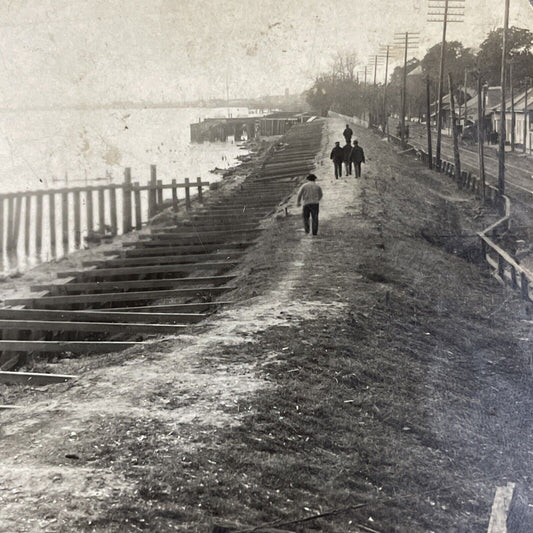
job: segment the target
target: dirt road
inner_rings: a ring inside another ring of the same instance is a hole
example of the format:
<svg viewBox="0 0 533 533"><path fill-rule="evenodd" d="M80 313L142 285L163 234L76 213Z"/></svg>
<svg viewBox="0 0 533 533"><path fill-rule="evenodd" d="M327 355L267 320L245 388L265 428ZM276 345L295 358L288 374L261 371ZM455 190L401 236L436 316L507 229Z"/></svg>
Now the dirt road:
<svg viewBox="0 0 533 533"><path fill-rule="evenodd" d="M343 130L342 121L329 120L316 173L325 192L318 237L304 235L298 208L289 205L290 216L273 220L258 245L248 254L240 272L243 282L234 296L236 303L188 334L153 342L153 350L62 362L62 371L82 373L77 383L34 390L3 392L6 397L24 392L18 412L0 414L0 532L207 531L211 524L254 526L275 521L278 528L293 531L356 532L486 531L495 486L515 480L527 494L533 476L531 362L531 325L524 305L477 266L478 243L474 232L494 218L442 177L429 172L413 159L399 158L390 146L368 132L354 128L367 156L363 179L333 179L329 151ZM293 523L301 519L326 512L325 518Z"/></svg>

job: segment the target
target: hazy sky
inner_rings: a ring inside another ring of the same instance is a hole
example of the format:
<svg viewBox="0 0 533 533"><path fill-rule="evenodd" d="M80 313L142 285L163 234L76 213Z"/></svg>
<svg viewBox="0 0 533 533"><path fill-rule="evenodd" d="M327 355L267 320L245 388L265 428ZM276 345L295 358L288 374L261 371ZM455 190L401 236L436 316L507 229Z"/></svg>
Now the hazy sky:
<svg viewBox="0 0 533 533"><path fill-rule="evenodd" d="M283 93L286 87L293 93L307 88L315 75L326 68L337 51L355 51L363 61L383 43L390 42L395 31L421 31L421 57L426 48L440 40L441 24L426 23L427 0L357 0L353 1L315 0L4 0L0 8L0 106L41 105L83 102L95 104L117 99L148 100L224 97L227 76L231 97ZM448 38L462 40L466 45L476 46L490 30L503 23L503 0L466 0L466 18L464 23L451 25ZM533 28L533 10L528 0L511 0L511 25Z"/></svg>

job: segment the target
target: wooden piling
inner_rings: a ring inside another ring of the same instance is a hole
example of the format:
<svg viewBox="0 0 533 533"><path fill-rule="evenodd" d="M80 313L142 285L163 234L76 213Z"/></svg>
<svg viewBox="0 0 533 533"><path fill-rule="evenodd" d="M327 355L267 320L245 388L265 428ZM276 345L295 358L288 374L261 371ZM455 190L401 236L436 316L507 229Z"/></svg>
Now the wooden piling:
<svg viewBox="0 0 533 533"><path fill-rule="evenodd" d="M74 190L74 235L75 247L78 248L80 247L81 239L81 222L80 199L80 190Z"/></svg>
<svg viewBox="0 0 533 533"><path fill-rule="evenodd" d="M98 226L99 231L103 236L105 233L105 188L106 187L102 186L98 188Z"/></svg>
<svg viewBox="0 0 533 533"><path fill-rule="evenodd" d="M197 185L198 195L198 199L201 204L203 204L203 199L202 182L201 177L197 177Z"/></svg>
<svg viewBox="0 0 533 533"><path fill-rule="evenodd" d="M163 184L162 180L157 180L157 203L159 207L162 207L163 205Z"/></svg>
<svg viewBox="0 0 533 533"><path fill-rule="evenodd" d="M68 253L69 228L68 205L68 192L66 191L61 193L62 209L62 233L63 251L65 254Z"/></svg>
<svg viewBox="0 0 533 533"><path fill-rule="evenodd" d="M43 222L43 193L41 192L36 194L36 216L35 220L36 236L35 243L36 241L36 253L39 257L42 249Z"/></svg>
<svg viewBox="0 0 533 533"><path fill-rule="evenodd" d="M55 192L50 192L48 197L49 199L49 214L50 236L50 248L51 256L55 257L57 253L56 246L56 224L55 201Z"/></svg>
<svg viewBox="0 0 533 533"><path fill-rule="evenodd" d="M177 194L176 179L172 179L172 203L173 211L178 211L178 201Z"/></svg>
<svg viewBox="0 0 533 533"><path fill-rule="evenodd" d="M109 188L110 198L110 212L111 232L113 236L116 236L118 231L117 220L117 209L116 192L116 188Z"/></svg>
<svg viewBox="0 0 533 533"><path fill-rule="evenodd" d="M156 194L157 174L156 165L151 165L150 170L151 170L149 186L150 186L148 193L148 204L149 213L148 215L150 219L156 214L156 201L157 203Z"/></svg>
<svg viewBox="0 0 533 533"><path fill-rule="evenodd" d="M86 214L87 232L90 236L94 231L94 223L93 216L94 218L93 201L93 194L91 189L86 190Z"/></svg>
<svg viewBox="0 0 533 533"><path fill-rule="evenodd" d="M14 234L13 238L14 246L15 251L18 247L18 243L20 232L20 225L22 206L22 198L23 198L22 194L17 195L15 200L14 227Z"/></svg>
<svg viewBox="0 0 533 533"><path fill-rule="evenodd" d="M124 171L124 181L122 189L123 191L123 234L130 232L132 229L132 222L131 187L131 169L127 166Z"/></svg>
<svg viewBox="0 0 533 533"><path fill-rule="evenodd" d="M521 296L525 301L529 300L529 281L525 273L521 271L520 276L520 280Z"/></svg>
<svg viewBox="0 0 533 533"><path fill-rule="evenodd" d="M7 205L7 235L6 239L7 243L7 250L13 250L13 233L14 211L14 197L9 195Z"/></svg>
<svg viewBox="0 0 533 533"><path fill-rule="evenodd" d="M186 208L188 211L191 207L190 190L190 183L189 178L185 178L185 192Z"/></svg>
<svg viewBox="0 0 533 533"><path fill-rule="evenodd" d="M141 200L141 196L139 186L140 186L139 182L134 182L134 198L135 220L135 228L139 231L142 227L142 219Z"/></svg>
<svg viewBox="0 0 533 533"><path fill-rule="evenodd" d="M4 245L4 197L0 197L0 257L3 257Z"/></svg>

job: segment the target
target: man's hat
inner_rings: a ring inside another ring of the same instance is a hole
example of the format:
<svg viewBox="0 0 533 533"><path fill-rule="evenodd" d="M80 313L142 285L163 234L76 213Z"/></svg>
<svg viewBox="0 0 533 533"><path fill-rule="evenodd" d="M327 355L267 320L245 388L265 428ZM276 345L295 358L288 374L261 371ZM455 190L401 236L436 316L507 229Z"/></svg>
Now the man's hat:
<svg viewBox="0 0 533 533"><path fill-rule="evenodd" d="M316 175L312 174L309 174L306 179L310 181L315 181L317 179Z"/></svg>

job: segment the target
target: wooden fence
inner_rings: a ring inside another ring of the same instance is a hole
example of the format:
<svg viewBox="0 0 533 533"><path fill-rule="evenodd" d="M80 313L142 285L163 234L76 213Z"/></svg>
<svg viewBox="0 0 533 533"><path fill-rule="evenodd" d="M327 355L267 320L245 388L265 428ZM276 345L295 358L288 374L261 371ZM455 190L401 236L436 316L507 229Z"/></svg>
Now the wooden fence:
<svg viewBox="0 0 533 533"><path fill-rule="evenodd" d="M462 171L458 180L456 176L454 163L441 159L440 169L435 157L433 157L433 168L455 179L459 188L471 190L477 197L484 198L494 206L503 204L504 210L504 216L483 231L478 233L481 241L482 255L487 264L494 269L494 273L502 283L509 282L514 289L520 290L521 297L528 302L533 301L529 290L533 284L533 273L519 264L510 254L497 245L494 240L502 230L508 232L511 228L511 203L508 197L504 195L501 197L496 186L485 184L483 192L483 183L481 179L470 172ZM414 150L418 153L422 161L427 164L429 156L426 152L408 144L406 148ZM393 141L402 143L399 139L393 137Z"/></svg>
<svg viewBox="0 0 533 533"><path fill-rule="evenodd" d="M199 177L194 182L186 179L180 184L175 179L165 184L157 178L156 166L152 164L149 183L141 186L139 182L132 182L131 168L124 168L124 183L82 187L39 190L0 194L0 253L16 251L24 238L24 254L29 255L32 249L39 256L44 245L49 247L50 255L57 256L60 240L64 253L81 247L83 233L97 237L112 236L138 229L166 205L170 206L177 212L180 203L178 190L184 189L184 197L182 201L187 209L191 209L191 189L196 189L198 201L203 204L203 188L210 184ZM171 191L171 198L165 199L164 191ZM45 236L44 227L48 227L45 235L50 242L42 242Z"/></svg>

